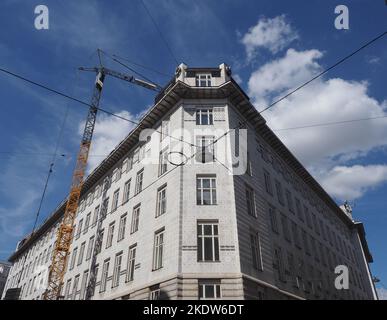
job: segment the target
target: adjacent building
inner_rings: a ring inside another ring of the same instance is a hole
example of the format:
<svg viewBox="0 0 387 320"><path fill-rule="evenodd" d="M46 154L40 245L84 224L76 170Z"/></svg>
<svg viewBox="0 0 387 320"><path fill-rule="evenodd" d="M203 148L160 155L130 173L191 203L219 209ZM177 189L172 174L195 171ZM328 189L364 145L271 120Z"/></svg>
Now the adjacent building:
<svg viewBox="0 0 387 320"><path fill-rule="evenodd" d="M7 262L0 262L0 297L1 297L4 291L4 290L11 265Z"/></svg>
<svg viewBox="0 0 387 320"><path fill-rule="evenodd" d="M155 100L154 106L146 113L141 122L87 178L82 191L61 299L85 299L91 272L96 275L96 283L91 299L377 299L368 264L373 261L365 237L364 227L336 204L265 123L264 119L256 110L247 96L231 76L231 70L224 64L214 68L191 68L181 63L173 78ZM13 265L5 288L21 287L20 299L41 299L46 286L48 269L55 240L55 234L64 212L64 201L35 233L25 238L10 259ZM349 274L349 289L340 290L335 287L335 268L340 265L347 266ZM94 251L98 228L103 234L103 241L99 249ZM100 214L103 201L107 206L106 217ZM91 269L94 255L96 262Z"/></svg>

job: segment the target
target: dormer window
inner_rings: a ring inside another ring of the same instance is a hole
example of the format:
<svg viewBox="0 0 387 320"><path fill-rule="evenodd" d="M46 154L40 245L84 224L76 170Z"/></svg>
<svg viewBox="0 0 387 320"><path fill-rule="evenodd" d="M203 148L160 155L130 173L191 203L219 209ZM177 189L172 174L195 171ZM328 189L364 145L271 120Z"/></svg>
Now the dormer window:
<svg viewBox="0 0 387 320"><path fill-rule="evenodd" d="M196 74L196 86L201 87L210 87L211 85L211 74Z"/></svg>

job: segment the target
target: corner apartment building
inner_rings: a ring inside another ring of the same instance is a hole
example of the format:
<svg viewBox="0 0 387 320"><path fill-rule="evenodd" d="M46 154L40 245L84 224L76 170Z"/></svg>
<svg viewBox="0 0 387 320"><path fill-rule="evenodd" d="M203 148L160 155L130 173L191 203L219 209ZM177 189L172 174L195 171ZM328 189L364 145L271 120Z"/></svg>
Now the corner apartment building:
<svg viewBox="0 0 387 320"><path fill-rule="evenodd" d="M231 77L231 70L224 64L214 68L190 68L181 63L172 80L156 98L154 105L143 118L140 123L86 179L76 219L73 239L62 291L62 299L84 299L89 282L92 257L96 253L97 282L91 299L377 299L368 264L373 260L368 248L362 223L354 221L348 212L342 211L270 129L239 86ZM20 299L41 299L46 286L48 272L57 229L66 206L64 201L35 233L22 240L9 260L13 263L6 289L20 287ZM104 183L108 187L104 201L108 201L108 213L101 223L103 238L101 249L94 251ZM349 271L349 290L339 290L334 287L335 269L339 265L346 265ZM235 144L239 153L239 166L225 161L238 155L228 146ZM247 142L242 144L243 134L230 134L235 131L246 134ZM226 147L221 146L221 140L226 142ZM148 161L156 157L158 161Z"/></svg>

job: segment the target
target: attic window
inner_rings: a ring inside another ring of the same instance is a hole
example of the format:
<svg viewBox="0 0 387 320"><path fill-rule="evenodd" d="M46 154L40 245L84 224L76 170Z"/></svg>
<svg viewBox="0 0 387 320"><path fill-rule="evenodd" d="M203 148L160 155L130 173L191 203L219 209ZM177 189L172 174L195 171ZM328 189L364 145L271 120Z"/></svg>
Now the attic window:
<svg viewBox="0 0 387 320"><path fill-rule="evenodd" d="M196 86L201 87L207 87L211 86L211 74L196 74Z"/></svg>

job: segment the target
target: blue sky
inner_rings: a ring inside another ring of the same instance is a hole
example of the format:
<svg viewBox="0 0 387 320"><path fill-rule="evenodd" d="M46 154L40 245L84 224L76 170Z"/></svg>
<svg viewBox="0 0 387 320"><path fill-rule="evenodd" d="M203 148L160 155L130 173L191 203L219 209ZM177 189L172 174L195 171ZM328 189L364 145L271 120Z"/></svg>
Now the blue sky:
<svg viewBox="0 0 387 320"><path fill-rule="evenodd" d="M387 7L383 0L371 1L265 1L197 0L165 1L145 0L177 60L192 66L217 66L224 61L232 67L233 73L259 110L285 92L300 84L364 43L387 29ZM34 9L41 1L5 1L0 4L0 66L85 100L89 101L95 75L75 71L78 66L92 66L97 63L96 48L122 56L168 75L173 75L176 64L139 0L125 1L43 1L49 8L50 30L35 30L34 25ZM17 240L31 228L52 154L66 109L68 113L59 152L67 155L57 159L42 210L41 222L67 194L80 136L80 128L87 111L84 107L0 73L0 94L3 100L0 121L0 259L6 259L14 249ZM375 260L371 270L387 285L387 254L385 250L387 171L387 121L382 119L353 124L298 130L277 131L280 137L308 168L316 178L340 204L345 198L355 202L354 216L365 224L369 244ZM274 130L317 123L385 115L387 106L386 84L387 41L386 36L328 74L263 115ZM137 120L143 111L152 104L154 93L108 77L101 103L102 107ZM90 165L95 166L132 127L128 123L100 115L97 124ZM334 29L334 7L343 3L349 7L349 30ZM170 77L136 67L156 83L165 84ZM105 65L127 72L105 57Z"/></svg>

